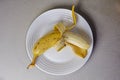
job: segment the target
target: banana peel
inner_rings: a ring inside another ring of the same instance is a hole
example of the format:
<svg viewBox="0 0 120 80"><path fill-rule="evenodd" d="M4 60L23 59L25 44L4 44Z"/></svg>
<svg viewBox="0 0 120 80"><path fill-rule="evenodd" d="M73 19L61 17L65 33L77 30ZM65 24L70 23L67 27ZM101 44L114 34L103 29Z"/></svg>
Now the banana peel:
<svg viewBox="0 0 120 80"><path fill-rule="evenodd" d="M76 55L82 58L85 58L87 54L87 49L83 49L73 44L66 42L66 45L70 46Z"/></svg>
<svg viewBox="0 0 120 80"><path fill-rule="evenodd" d="M56 44L56 43L61 37L61 35L59 31L58 30L54 30L50 32L38 40L34 45L32 52L33 53L33 57L32 62L28 65L27 69L28 67L28 69L34 67L36 62L37 58L41 55L47 50Z"/></svg>

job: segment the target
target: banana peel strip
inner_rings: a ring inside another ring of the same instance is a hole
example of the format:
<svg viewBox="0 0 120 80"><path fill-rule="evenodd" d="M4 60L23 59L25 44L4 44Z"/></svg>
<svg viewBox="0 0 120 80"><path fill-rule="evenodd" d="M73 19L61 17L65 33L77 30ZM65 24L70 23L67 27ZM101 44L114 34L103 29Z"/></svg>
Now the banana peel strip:
<svg viewBox="0 0 120 80"><path fill-rule="evenodd" d="M73 4L72 8L72 12L73 24L69 27L67 27L67 30L70 30L74 28L77 22L77 21L74 9L75 9L75 6Z"/></svg>

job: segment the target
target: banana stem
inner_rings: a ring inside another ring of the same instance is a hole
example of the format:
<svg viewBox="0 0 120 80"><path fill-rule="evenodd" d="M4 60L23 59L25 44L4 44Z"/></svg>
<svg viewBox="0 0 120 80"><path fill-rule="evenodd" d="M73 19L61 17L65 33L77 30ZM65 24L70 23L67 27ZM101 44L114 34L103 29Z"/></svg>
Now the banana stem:
<svg viewBox="0 0 120 80"><path fill-rule="evenodd" d="M27 69L30 69L34 67L37 59L39 57L36 55L34 55L32 61L28 66Z"/></svg>

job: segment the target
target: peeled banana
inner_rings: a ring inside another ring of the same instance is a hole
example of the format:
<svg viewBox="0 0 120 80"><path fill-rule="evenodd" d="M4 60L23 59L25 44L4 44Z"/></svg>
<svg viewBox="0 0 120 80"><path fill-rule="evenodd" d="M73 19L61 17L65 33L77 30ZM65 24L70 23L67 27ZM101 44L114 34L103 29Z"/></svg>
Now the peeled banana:
<svg viewBox="0 0 120 80"><path fill-rule="evenodd" d="M34 45L32 51L33 55L32 62L28 65L27 69L28 67L28 69L34 67L36 62L37 58L50 48L54 46L57 51L63 50L62 49L66 46L70 46L75 53L77 55L83 58L85 58L87 54L87 50L90 46L81 36L75 33L71 32L71 28L72 30L75 26L77 21L76 18L76 16L74 11L74 7L75 7L73 4L72 8L72 12L73 24L71 26L67 27L61 22L60 22L55 25L53 30L45 35L37 41Z"/></svg>

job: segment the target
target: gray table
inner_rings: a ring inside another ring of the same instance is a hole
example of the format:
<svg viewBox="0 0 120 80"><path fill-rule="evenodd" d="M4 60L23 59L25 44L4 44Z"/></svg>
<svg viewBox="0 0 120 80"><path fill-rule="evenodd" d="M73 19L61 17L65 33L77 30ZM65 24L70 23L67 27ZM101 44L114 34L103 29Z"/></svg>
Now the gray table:
<svg viewBox="0 0 120 80"><path fill-rule="evenodd" d="M27 31L30 25L35 18L45 11L50 9L57 8L66 8L70 9L72 4L72 0L0 0L0 80L120 80L120 0L80 0L80 1L77 7L76 11L86 18L86 19L89 23L90 24L94 34L95 42L94 50L90 59L85 66L81 69L72 74L71 74L64 76L55 76L49 75L41 71L36 68L29 70L26 69L26 67L29 63L30 61L27 55L25 47L25 40Z"/></svg>

